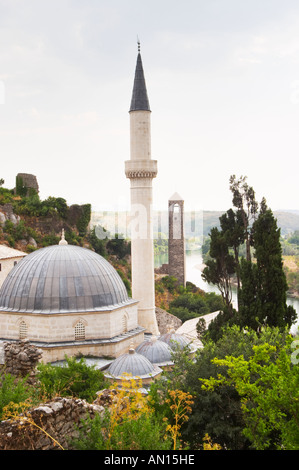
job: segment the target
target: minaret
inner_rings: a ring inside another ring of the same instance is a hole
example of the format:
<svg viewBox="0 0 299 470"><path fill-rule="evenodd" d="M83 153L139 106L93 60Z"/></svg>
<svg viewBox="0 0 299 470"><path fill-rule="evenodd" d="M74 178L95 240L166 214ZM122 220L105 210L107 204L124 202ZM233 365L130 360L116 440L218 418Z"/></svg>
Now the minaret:
<svg viewBox="0 0 299 470"><path fill-rule="evenodd" d="M132 219L130 223L131 229L131 262L132 284L132 298L139 300L138 311L138 323L145 328L147 333L159 334L155 311L154 257L153 238L152 205L152 180L157 174L157 161L151 159L151 114L144 75L139 42L138 44L138 52L133 91L130 109L130 160L125 162L125 169L126 177L130 179L131 193L131 213Z"/></svg>

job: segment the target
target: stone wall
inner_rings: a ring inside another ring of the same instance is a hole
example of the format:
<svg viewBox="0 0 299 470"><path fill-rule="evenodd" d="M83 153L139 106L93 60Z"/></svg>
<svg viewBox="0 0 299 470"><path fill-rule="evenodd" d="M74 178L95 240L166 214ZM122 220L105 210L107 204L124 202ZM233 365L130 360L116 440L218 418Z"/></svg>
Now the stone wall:
<svg viewBox="0 0 299 470"><path fill-rule="evenodd" d="M16 177L21 179L23 183L23 186L29 189L34 189L38 194L39 190L39 187L36 176L32 174L22 173L18 173Z"/></svg>
<svg viewBox="0 0 299 470"><path fill-rule="evenodd" d="M102 406L87 403L85 400L69 398L57 398L50 402L45 403L20 416L21 420L15 421L7 420L0 422L0 450L59 450L62 448L66 450L71 450L70 440L77 436L77 428L83 427L81 420L87 417L94 418L97 413L102 413L104 409Z"/></svg>
<svg viewBox="0 0 299 470"><path fill-rule="evenodd" d="M35 371L37 364L42 358L42 351L34 346L30 344L29 340L23 339L25 340L20 340L14 343L4 342L5 372L15 376L23 378L28 375L28 382L34 385L35 379Z"/></svg>
<svg viewBox="0 0 299 470"><path fill-rule="evenodd" d="M155 274L168 275L169 271L169 265L167 264L162 264L160 267L156 268L155 269Z"/></svg>
<svg viewBox="0 0 299 470"><path fill-rule="evenodd" d="M93 404L89 404L85 400L69 398L63 398L59 397L49 402L44 403L20 415L18 421L6 420L0 422L0 450L44 450L61 449L60 445L65 449L70 448L69 440L77 435L76 426L82 426L81 420L88 416L92 418L98 413L102 413L104 408L97 403ZM41 358L42 351L33 345L27 340L19 340L21 341L10 343L8 342L4 343L4 368L5 372L18 377L24 377L28 375L28 383L35 384L35 372L37 364Z"/></svg>

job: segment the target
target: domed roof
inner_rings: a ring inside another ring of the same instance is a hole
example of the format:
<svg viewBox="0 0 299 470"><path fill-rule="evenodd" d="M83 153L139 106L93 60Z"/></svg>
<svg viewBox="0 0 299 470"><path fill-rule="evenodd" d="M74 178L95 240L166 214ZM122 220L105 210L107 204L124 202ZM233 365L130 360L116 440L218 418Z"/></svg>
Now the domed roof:
<svg viewBox="0 0 299 470"><path fill-rule="evenodd" d="M157 341L157 337L153 337L144 341L136 348L136 352L142 355L148 359L151 363L160 365L165 364L173 363L172 358L172 350L169 345L162 341Z"/></svg>
<svg viewBox="0 0 299 470"><path fill-rule="evenodd" d="M162 371L153 364L145 357L143 355L139 354L132 348L130 348L129 352L121 355L113 361L110 365L108 369L108 374L113 377L117 378L125 375L126 374L132 375L132 377L148 377L156 375Z"/></svg>
<svg viewBox="0 0 299 470"><path fill-rule="evenodd" d="M5 310L21 312L46 313L56 313L106 310L113 307L134 302L128 296L125 286L117 272L103 257L88 249L72 245L61 243L60 244L39 249L24 257L10 272L4 282L0 291L0 311Z"/></svg>
<svg viewBox="0 0 299 470"><path fill-rule="evenodd" d="M176 349L176 344L179 348L180 349L184 349L186 346L189 347L189 344L187 340L181 335L174 332L170 332L160 336L158 339L163 342L164 342L169 345L172 349Z"/></svg>

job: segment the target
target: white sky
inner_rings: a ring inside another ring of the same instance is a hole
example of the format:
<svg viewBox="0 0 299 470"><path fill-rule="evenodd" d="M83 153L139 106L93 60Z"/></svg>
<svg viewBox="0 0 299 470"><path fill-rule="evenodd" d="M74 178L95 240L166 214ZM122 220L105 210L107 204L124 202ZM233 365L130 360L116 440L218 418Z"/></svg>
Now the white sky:
<svg viewBox="0 0 299 470"><path fill-rule="evenodd" d="M129 137L129 111L137 54L137 34L141 42L141 51L152 114L152 158L158 160L158 176L154 181L154 209L167 209L168 198L176 191L184 198L186 208L194 210L226 210L231 207L229 175L247 175L249 184L253 186L259 202L264 195L271 209L299 209L298 197L299 111L299 0L0 0L0 177L4 178L6 187L14 187L16 174L21 171L37 175L42 200L49 196L64 197L69 204L90 202L94 210L129 209L130 183L124 173L124 161L130 158Z"/></svg>

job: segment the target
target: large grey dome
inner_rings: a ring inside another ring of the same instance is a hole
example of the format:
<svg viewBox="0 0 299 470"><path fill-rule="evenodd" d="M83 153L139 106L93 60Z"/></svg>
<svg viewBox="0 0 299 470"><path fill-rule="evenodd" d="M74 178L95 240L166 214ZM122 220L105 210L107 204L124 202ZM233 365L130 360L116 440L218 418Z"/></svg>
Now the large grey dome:
<svg viewBox="0 0 299 470"><path fill-rule="evenodd" d="M112 307L131 303L133 299L129 299L124 284L116 271L103 257L88 249L71 245L56 245L37 250L23 258L11 271L4 282L0 291L0 311L7 310L21 312L46 313L55 313L89 311L106 310Z"/></svg>

